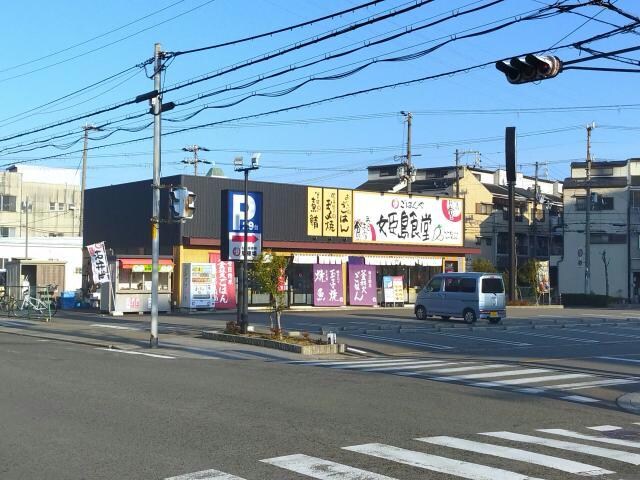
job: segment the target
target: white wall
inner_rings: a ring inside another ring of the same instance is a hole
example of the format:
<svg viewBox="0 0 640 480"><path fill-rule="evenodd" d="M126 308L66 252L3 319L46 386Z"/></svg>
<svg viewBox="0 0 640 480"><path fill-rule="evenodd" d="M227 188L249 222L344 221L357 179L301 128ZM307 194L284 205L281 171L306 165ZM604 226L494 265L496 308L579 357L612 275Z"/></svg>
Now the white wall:
<svg viewBox="0 0 640 480"><path fill-rule="evenodd" d="M58 287L60 291L68 291L80 289L82 285L82 274L77 272L81 272L82 264L82 237L30 237L28 251L30 259L37 260L48 260L65 262L65 285ZM13 238L0 238L0 257L7 259L25 258L25 238Z"/></svg>

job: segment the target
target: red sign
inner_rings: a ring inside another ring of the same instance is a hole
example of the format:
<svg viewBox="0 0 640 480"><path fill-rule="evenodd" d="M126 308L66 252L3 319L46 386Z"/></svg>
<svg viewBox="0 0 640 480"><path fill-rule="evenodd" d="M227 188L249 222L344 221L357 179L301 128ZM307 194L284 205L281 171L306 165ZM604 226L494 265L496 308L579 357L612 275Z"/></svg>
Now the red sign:
<svg viewBox="0 0 640 480"><path fill-rule="evenodd" d="M280 274L278 278L277 290L278 292L282 292L286 291L286 280L285 273L284 269L281 269Z"/></svg>
<svg viewBox="0 0 640 480"><path fill-rule="evenodd" d="M214 264L215 272L215 281L214 296L216 309L236 309L236 303L235 280L234 261L221 261L219 253L209 253L209 262Z"/></svg>

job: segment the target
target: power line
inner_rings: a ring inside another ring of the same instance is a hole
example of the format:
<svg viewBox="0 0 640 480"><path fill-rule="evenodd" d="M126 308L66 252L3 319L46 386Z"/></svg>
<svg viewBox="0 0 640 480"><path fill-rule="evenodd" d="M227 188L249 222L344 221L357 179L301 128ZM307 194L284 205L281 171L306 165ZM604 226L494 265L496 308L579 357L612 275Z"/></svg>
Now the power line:
<svg viewBox="0 0 640 480"><path fill-rule="evenodd" d="M247 42L261 38L268 37L281 33L291 31L320 22L338 17L348 13L353 13L361 9L371 7L385 0L375 0L358 5L354 7L333 13L297 24L255 35L212 45L183 51L168 52L168 55L176 57L184 55L215 49Z"/></svg>

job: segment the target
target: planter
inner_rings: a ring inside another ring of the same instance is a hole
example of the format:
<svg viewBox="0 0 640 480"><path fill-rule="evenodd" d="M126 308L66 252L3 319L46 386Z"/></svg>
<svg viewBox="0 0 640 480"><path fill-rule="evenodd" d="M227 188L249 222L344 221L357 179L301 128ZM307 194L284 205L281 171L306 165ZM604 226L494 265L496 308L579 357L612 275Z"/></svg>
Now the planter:
<svg viewBox="0 0 640 480"><path fill-rule="evenodd" d="M276 340L238 335L234 335L222 333L215 331L203 331L202 336L207 339L245 344L281 350L304 355L335 354L344 353L346 349L346 344L317 345L301 345L284 342Z"/></svg>

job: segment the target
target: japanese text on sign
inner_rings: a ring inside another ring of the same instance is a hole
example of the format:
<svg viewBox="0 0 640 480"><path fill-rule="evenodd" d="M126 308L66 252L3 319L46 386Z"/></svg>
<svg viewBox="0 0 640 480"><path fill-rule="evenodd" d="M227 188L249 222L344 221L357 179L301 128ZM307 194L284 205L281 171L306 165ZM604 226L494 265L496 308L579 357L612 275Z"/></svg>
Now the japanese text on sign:
<svg viewBox="0 0 640 480"><path fill-rule="evenodd" d="M107 261L105 243L103 242L98 243L87 246L88 251L91 261L94 284L106 283L110 283L110 276Z"/></svg>
<svg viewBox="0 0 640 480"><path fill-rule="evenodd" d="M322 236L322 189L320 188L309 187L307 190L307 234L310 236Z"/></svg>
<svg viewBox="0 0 640 480"><path fill-rule="evenodd" d="M313 266L314 302L314 306L339 306L344 304L343 290L342 265L325 265L317 264Z"/></svg>

